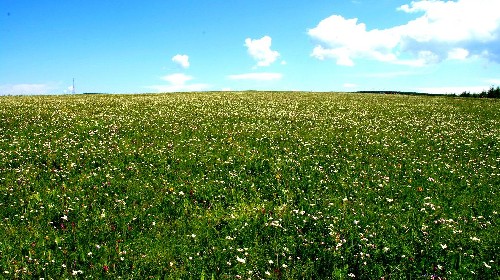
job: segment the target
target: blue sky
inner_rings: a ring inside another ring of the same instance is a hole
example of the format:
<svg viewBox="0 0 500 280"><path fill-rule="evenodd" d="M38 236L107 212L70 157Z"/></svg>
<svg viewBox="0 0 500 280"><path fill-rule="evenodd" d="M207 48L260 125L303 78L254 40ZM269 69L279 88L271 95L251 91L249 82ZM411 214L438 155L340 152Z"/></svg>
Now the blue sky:
<svg viewBox="0 0 500 280"><path fill-rule="evenodd" d="M74 77L76 92L136 93L153 92L225 90L295 90L318 91L394 90L439 93L470 91L479 91L500 83L500 1L496 0L417 1L387 0L352 1L342 0L296 0L291 2L282 0L220 0L118 1L0 0L0 94L47 94L70 93Z"/></svg>

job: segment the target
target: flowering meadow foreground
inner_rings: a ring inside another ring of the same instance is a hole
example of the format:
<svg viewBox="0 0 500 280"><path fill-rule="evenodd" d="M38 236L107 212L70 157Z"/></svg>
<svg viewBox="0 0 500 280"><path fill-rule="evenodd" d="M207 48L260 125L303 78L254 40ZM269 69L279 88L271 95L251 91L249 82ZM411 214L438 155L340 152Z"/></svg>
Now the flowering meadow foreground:
<svg viewBox="0 0 500 280"><path fill-rule="evenodd" d="M146 95L97 95L0 97L0 278L19 279L102 278L117 279L365 279L499 279L500 225L500 104L497 100L390 95L280 92L229 92Z"/></svg>

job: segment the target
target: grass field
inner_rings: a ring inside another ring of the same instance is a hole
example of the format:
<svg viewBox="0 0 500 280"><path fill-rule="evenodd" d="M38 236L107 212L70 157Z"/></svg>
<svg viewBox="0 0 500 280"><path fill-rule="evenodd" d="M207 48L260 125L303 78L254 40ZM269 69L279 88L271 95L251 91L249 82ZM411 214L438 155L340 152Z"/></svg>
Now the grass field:
<svg viewBox="0 0 500 280"><path fill-rule="evenodd" d="M500 103L496 100L389 95L276 92L231 92L152 95L103 95L0 97L0 278L23 279L97 278L154 279L426 279L499 279L500 225Z"/></svg>

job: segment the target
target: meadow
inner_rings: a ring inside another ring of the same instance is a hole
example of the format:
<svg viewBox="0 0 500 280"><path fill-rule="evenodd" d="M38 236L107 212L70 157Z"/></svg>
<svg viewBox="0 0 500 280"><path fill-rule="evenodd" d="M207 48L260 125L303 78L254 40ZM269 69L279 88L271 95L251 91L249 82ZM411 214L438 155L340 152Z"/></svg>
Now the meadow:
<svg viewBox="0 0 500 280"><path fill-rule="evenodd" d="M500 102L491 99L390 95L292 92L208 92L201 93L0 97L0 278L13 279L118 279L482 279L500 279L500 223Z"/></svg>

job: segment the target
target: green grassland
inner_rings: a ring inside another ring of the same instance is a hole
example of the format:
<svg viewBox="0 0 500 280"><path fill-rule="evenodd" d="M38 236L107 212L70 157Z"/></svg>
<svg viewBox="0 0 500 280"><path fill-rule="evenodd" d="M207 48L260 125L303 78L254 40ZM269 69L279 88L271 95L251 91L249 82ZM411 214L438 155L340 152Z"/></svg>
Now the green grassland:
<svg viewBox="0 0 500 280"><path fill-rule="evenodd" d="M0 278L21 279L99 278L148 279L431 279L499 279L500 225L500 102L489 99L358 94L279 92L216 92L149 95L99 95L0 97Z"/></svg>

